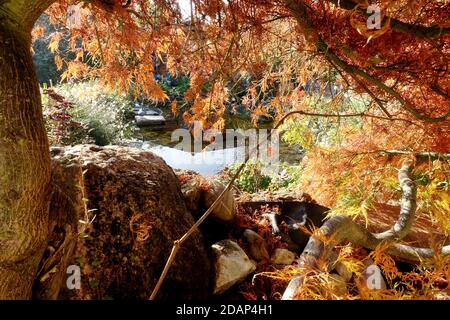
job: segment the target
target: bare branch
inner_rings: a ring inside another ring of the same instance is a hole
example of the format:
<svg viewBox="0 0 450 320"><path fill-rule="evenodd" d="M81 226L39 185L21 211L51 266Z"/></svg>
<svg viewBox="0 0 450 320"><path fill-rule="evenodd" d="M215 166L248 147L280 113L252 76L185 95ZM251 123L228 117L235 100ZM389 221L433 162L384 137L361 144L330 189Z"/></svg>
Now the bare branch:
<svg viewBox="0 0 450 320"><path fill-rule="evenodd" d="M450 153L429 152L427 151L417 152L398 150L374 150L372 151L362 152L358 153L359 155L364 154L372 154L377 153L382 156L400 156L409 155L413 156L418 159L423 160L450 160Z"/></svg>
<svg viewBox="0 0 450 320"><path fill-rule="evenodd" d="M302 115L319 117L332 118L341 118L362 117L371 118L383 120L396 121L402 121L407 122L414 125L415 123L407 119L397 118L392 118L381 116L379 116L367 113L361 112L362 113L342 114L330 114L316 113L308 112L300 110L295 110L290 112L289 112L285 115L283 117L280 121L284 121L284 119L291 116L291 115L298 114Z"/></svg>
<svg viewBox="0 0 450 320"><path fill-rule="evenodd" d="M364 83L353 74L350 74L351 77L370 95L372 99L380 108L389 118L392 118L392 116L383 105L381 101ZM335 68L344 79L348 84L348 81L344 78L342 73L340 69L330 60L329 59L330 64Z"/></svg>
<svg viewBox="0 0 450 320"><path fill-rule="evenodd" d="M384 240L400 240L408 234L411 228L414 218L417 206L416 201L417 189L411 177L413 162L414 161L408 160L403 165L398 174L398 178L402 192L402 197L400 207L400 213L399 218L391 229L374 235L377 239Z"/></svg>
<svg viewBox="0 0 450 320"><path fill-rule="evenodd" d="M401 103L404 109L413 115L418 119L429 122L438 122L446 120L450 115L450 110L446 111L448 112L438 117L430 117L421 113L417 110L406 100L396 91L392 88L388 86L381 81L375 77L369 74L363 70L348 64L335 54L321 38L316 42L316 46L319 52L323 53L326 58L331 61L336 65L342 68L346 72L350 74L354 74L359 76L388 94L395 98L399 102Z"/></svg>

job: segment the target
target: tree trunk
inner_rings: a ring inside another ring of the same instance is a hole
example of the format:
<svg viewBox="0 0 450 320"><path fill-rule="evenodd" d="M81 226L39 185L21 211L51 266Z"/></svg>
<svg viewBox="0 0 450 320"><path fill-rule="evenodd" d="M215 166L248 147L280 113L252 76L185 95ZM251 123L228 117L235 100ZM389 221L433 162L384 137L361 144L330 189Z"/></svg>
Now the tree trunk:
<svg viewBox="0 0 450 320"><path fill-rule="evenodd" d="M43 122L40 93L31 55L31 27L34 21L39 15L38 9L44 9L43 1L22 1L8 2L16 10L21 4L28 10L33 7L31 18L26 20L26 11L21 14L18 10L12 20L4 16L2 4L0 0L0 51L0 299L30 299L33 281L47 243L48 225L48 215L51 166L48 142Z"/></svg>

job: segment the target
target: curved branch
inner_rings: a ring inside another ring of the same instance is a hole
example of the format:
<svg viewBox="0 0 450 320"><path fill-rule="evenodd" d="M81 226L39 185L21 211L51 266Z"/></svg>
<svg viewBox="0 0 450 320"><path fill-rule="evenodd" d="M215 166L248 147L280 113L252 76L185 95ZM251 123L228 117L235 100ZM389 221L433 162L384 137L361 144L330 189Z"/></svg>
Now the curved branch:
<svg viewBox="0 0 450 320"><path fill-rule="evenodd" d="M381 101L362 81L353 74L350 74L350 75L357 83L359 85L370 95L372 99L380 108L389 118L392 118L392 116L383 105ZM342 77L342 74L338 67L330 60L329 59L330 64L341 74Z"/></svg>
<svg viewBox="0 0 450 320"><path fill-rule="evenodd" d="M378 239L374 235L362 226L358 224L350 218L342 216L337 216L326 221L320 229L324 236L333 238L337 242L349 241L350 242L372 250L386 240ZM385 249L387 253L408 262L419 262L423 260L432 258L437 253L433 250L428 248L422 248L396 243ZM302 254L302 258L308 257L312 257L316 259L320 258L326 248L323 242L312 235ZM450 255L450 245L442 247L440 254L444 256Z"/></svg>
<svg viewBox="0 0 450 320"><path fill-rule="evenodd" d="M429 122L438 122L446 120L450 115L450 110L446 111L448 112L438 117L430 117L421 113L417 110L396 91L392 88L388 86L381 81L375 77L369 74L363 70L353 66L349 65L330 49L323 39L319 39L316 44L317 49L330 61L341 68L347 73L359 76L380 89L386 93L394 97L398 101L402 104L403 108L414 116L418 119Z"/></svg>
<svg viewBox="0 0 450 320"><path fill-rule="evenodd" d="M281 123L288 117L292 115L297 114L309 116L321 117L330 118L341 118L362 117L371 118L383 120L396 121L403 121L411 124L412 125L418 125L413 122L407 119L397 118L392 118L381 116L379 116L363 112L358 113L342 114L336 114L316 113L308 112L300 110L295 110L285 114L281 119L280 122Z"/></svg>
<svg viewBox="0 0 450 320"><path fill-rule="evenodd" d="M416 206L416 188L414 183L411 178L412 165L412 161L406 161L399 171L398 177L402 191L402 198L399 218L390 230L380 233L372 233L348 217L340 216L334 217L326 221L320 229L320 231L325 237L330 238L339 243L343 241L347 241L370 249L374 249L383 242L396 240L400 240L408 234L412 225L414 218ZM432 249L415 247L403 244L393 243L385 252L407 261L418 262L422 260L431 258L436 254ZM324 243L312 235L301 256L311 256L316 259L320 257L326 248ZM450 255L450 245L442 247L440 254L444 255Z"/></svg>
<svg viewBox="0 0 450 320"><path fill-rule="evenodd" d="M375 249L384 240L377 239L366 229L347 217L342 216L338 216L327 220L320 229L325 236L332 237L335 241L340 242L347 240L355 244L371 249ZM428 248L420 248L402 244L394 244L385 250L387 253L409 262L419 262L424 259L431 259L436 253L432 250ZM305 267L316 267L317 260L326 252L331 252L331 246L325 247L324 243L313 236L312 235L299 260L299 265ZM282 295L282 300L294 300L297 291L303 284L306 274L293 277ZM442 248L440 254L443 256L450 256L450 244Z"/></svg>
<svg viewBox="0 0 450 320"><path fill-rule="evenodd" d="M404 163L398 174L398 178L402 192L402 197L400 207L400 213L399 218L391 229L374 235L378 240L400 240L406 236L409 232L413 223L417 206L416 202L417 188L411 177L413 165L413 161L409 160Z"/></svg>

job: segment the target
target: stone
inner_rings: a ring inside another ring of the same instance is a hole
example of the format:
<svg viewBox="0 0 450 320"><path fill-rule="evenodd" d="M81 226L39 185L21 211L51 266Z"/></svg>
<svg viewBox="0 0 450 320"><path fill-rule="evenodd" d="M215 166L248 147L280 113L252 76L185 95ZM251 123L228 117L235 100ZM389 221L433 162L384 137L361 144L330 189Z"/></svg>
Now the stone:
<svg viewBox="0 0 450 320"><path fill-rule="evenodd" d="M335 268L336 272L347 282L349 282L352 278L353 277L353 273L348 270L346 266L342 262L338 261L337 263L336 261Z"/></svg>
<svg viewBox="0 0 450 320"><path fill-rule="evenodd" d="M202 194L202 190L201 185L204 180L203 177L192 171L182 170L176 170L175 172L180 182L181 186L181 190L187 209L193 212L197 212L200 208L200 202Z"/></svg>
<svg viewBox="0 0 450 320"><path fill-rule="evenodd" d="M244 240L248 245L249 252L252 257L253 258L258 261L264 260L268 260L270 257L267 250L267 246L265 240L258 234L252 230L248 229L246 229L243 234L243 238Z"/></svg>
<svg viewBox="0 0 450 320"><path fill-rule="evenodd" d="M236 242L229 240L222 240L212 245L212 250L214 258L215 272L215 281L213 293L217 295L223 293L234 285L243 281L252 273L256 270L256 263L250 260L244 251L239 246Z"/></svg>
<svg viewBox="0 0 450 320"><path fill-rule="evenodd" d="M295 253L287 249L281 248L277 248L273 254L271 258L271 262L276 265L290 265L294 262L295 258Z"/></svg>
<svg viewBox="0 0 450 320"><path fill-rule="evenodd" d="M211 217L219 221L228 223L234 220L235 216L235 202L234 195L232 190L228 190L223 197L220 202L217 206L211 213ZM214 202L222 192L225 188L225 185L219 181L213 180L208 182L205 187L204 202L205 209L209 208Z"/></svg>
<svg viewBox="0 0 450 320"><path fill-rule="evenodd" d="M50 212L53 230L49 230L56 242L74 244L63 253L69 257L66 265L59 265L55 274L51 273L47 283L43 283L42 296L63 299L99 299L111 298L115 300L126 299L148 299L161 273L172 248L173 242L183 236L194 223L194 219L186 208L180 188L180 184L172 169L160 158L143 150L114 146L103 147L83 145L74 147L52 149L53 179L55 186ZM210 295L211 266L201 232L195 231L189 239L183 244L157 297L162 300L203 300ZM68 265L78 266L81 270L81 290L68 290L66 286L66 270ZM63 279L60 291L55 293L56 283ZM73 240L66 238L70 232Z"/></svg>

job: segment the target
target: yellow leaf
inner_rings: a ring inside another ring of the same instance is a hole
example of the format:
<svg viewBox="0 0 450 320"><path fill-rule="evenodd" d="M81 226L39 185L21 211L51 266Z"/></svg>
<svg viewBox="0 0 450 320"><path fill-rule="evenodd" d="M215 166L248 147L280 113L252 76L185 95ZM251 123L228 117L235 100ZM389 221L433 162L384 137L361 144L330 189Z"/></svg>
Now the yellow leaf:
<svg viewBox="0 0 450 320"><path fill-rule="evenodd" d="M78 60L82 61L84 57L84 52L81 50L80 49L77 53L76 58L76 60Z"/></svg>
<svg viewBox="0 0 450 320"><path fill-rule="evenodd" d="M58 51L59 47L59 43L62 37L60 33L53 33L51 37L51 41L48 46L48 48L52 53L56 53Z"/></svg>
<svg viewBox="0 0 450 320"><path fill-rule="evenodd" d="M174 116L175 115L177 114L177 104L176 100L173 100L171 104L171 110Z"/></svg>
<svg viewBox="0 0 450 320"><path fill-rule="evenodd" d="M61 70L63 66L63 62L61 57L58 55L56 55L55 58L55 62L57 69L57 70Z"/></svg>

